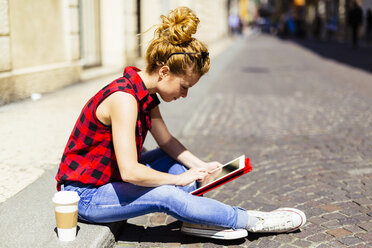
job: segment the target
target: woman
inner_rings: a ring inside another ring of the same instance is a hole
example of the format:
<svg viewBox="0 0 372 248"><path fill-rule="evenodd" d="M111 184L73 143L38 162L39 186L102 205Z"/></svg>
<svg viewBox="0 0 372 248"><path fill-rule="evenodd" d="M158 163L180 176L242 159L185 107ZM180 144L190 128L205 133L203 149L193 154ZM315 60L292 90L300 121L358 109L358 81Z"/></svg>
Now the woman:
<svg viewBox="0 0 372 248"><path fill-rule="evenodd" d="M199 19L188 7L180 7L170 12L167 17L161 15L162 23L155 32L155 36L148 48L146 55L147 67L142 71L134 67L125 68L123 77L117 79L105 87L89 100L83 109L68 140L56 178L58 189L77 191L81 198L78 215L80 219L94 223L114 222L154 212L164 212L192 225L184 225L183 230L189 234L226 239L239 238L247 235L247 231L262 232L287 232L297 229L305 223L305 216L301 211L294 209L281 209L267 213L246 210L238 207L233 207L208 198L194 196L188 193L195 189L196 181L202 182L213 176L211 172L222 165L218 162L204 162L192 154L174 137L169 132L161 116L156 92L166 103L186 96L188 92L209 69L210 63L207 46L191 36L196 32ZM142 154L142 145L149 129L160 148Z"/></svg>

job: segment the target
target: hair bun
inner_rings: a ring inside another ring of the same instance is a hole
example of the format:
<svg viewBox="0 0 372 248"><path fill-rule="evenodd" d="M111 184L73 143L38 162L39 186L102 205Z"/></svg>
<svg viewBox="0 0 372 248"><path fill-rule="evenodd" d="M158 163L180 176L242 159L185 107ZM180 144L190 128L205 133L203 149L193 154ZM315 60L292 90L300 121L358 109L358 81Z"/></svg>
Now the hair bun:
<svg viewBox="0 0 372 248"><path fill-rule="evenodd" d="M197 29L197 26L199 22L199 18L194 14L192 10L187 7L178 7L172 11L166 16L162 15L161 18L163 22L156 31L159 37L163 36L167 36L170 43L174 45L180 45L192 41L192 35L196 33Z"/></svg>

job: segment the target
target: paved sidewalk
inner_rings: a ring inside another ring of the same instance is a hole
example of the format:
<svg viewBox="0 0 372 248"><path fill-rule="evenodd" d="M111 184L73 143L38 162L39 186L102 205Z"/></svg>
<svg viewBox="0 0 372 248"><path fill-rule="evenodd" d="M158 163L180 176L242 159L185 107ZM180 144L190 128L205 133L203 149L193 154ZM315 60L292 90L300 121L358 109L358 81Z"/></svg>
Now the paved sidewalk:
<svg viewBox="0 0 372 248"><path fill-rule="evenodd" d="M206 160L214 159L224 162L243 153L252 158L253 172L205 195L229 204L254 209L269 211L282 206L296 207L304 210L308 218L308 224L299 232L277 235L249 235L247 239L226 242L185 236L179 232L180 223L173 218L164 214L152 214L128 220L121 232L116 235L116 247L266 247L372 247L372 108L372 73L367 70L341 60L326 58L296 43L261 35L236 40L214 60L212 70L189 93L189 98L172 103L161 105L163 116L172 132L181 139L190 150ZM82 106L88 98L109 81L118 76L112 75L69 87L57 92L46 95L39 101L26 101L0 107L1 137L5 146L0 146L0 164L3 172L0 181L0 208L21 194L14 195L42 175L46 170L56 168L69 134ZM346 55L351 59L359 59L358 55L349 51ZM44 181L37 180L36 185L41 190ZM148 139L147 148L155 145ZM21 192L32 196L26 189ZM337 52L344 53L342 46ZM23 225L17 222L15 228ZM221 51L227 46L219 46Z"/></svg>

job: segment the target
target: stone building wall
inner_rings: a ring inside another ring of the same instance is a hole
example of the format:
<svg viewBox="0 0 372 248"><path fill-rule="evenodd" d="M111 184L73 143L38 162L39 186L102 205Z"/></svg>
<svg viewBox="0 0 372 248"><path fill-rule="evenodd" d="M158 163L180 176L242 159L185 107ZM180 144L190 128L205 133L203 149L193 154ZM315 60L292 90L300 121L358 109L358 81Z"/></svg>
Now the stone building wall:
<svg viewBox="0 0 372 248"><path fill-rule="evenodd" d="M0 0L0 7L0 105L28 97L33 93L41 93L51 91L79 80L80 69L79 62L78 41L77 37L78 29L77 1L41 0L36 1L20 0Z"/></svg>
<svg viewBox="0 0 372 248"><path fill-rule="evenodd" d="M160 23L160 14L166 14L172 9L178 6L188 6L193 9L201 20L198 31L197 37L208 44L218 40L227 34L227 0L92 0L0 0L0 105L27 98L34 93L47 93L68 85L79 82L83 79L86 72L94 70L99 71L95 75L121 70L125 65L134 64L144 53L153 34L153 29L139 37L136 33L145 31L155 24Z"/></svg>

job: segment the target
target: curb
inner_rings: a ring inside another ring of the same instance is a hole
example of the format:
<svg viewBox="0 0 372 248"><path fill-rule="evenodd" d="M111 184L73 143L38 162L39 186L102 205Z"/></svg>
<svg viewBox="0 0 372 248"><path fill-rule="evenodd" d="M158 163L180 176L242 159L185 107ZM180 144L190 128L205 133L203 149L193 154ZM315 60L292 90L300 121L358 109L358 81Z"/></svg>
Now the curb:
<svg viewBox="0 0 372 248"><path fill-rule="evenodd" d="M78 222L78 231L77 238L71 242L60 242L55 231L56 225L55 226L54 207L52 201L53 194L56 192L54 177L58 167L53 168L45 173L37 180L26 188L5 202L0 205L0 241L1 247L13 247L11 248L26 247L42 248L49 247L113 247L115 244L115 236L120 230L126 221L100 225Z"/></svg>

